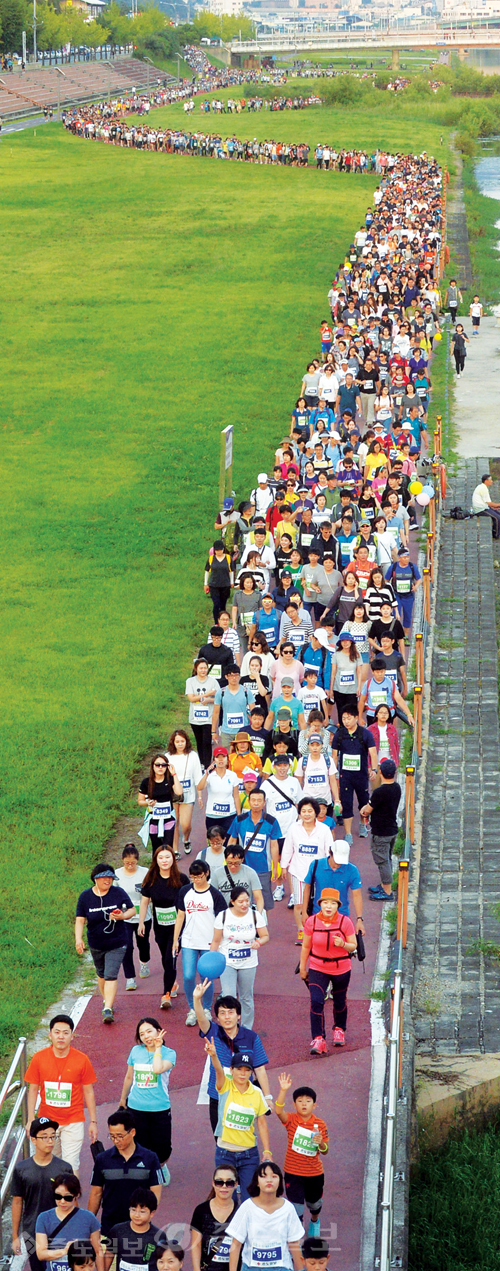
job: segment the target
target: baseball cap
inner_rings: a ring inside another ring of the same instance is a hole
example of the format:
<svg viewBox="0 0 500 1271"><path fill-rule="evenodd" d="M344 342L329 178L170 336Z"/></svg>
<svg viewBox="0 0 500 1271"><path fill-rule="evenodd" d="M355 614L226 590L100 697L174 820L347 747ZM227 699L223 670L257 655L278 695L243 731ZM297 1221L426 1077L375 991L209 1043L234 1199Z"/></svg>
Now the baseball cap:
<svg viewBox="0 0 500 1271"><path fill-rule="evenodd" d="M312 733L308 740L308 745L312 744L313 743L317 743L322 744L322 739L320 735L316 733Z"/></svg>
<svg viewBox="0 0 500 1271"><path fill-rule="evenodd" d="M273 766L287 765L288 766L290 762L290 756L287 754L284 755L283 754L277 755L273 758Z"/></svg>
<svg viewBox="0 0 500 1271"><path fill-rule="evenodd" d="M341 439L340 434L336 431L332 431L331 436L335 441L340 441ZM331 473L327 474L330 475L330 474ZM331 474L334 475L336 474Z"/></svg>
<svg viewBox="0 0 500 1271"><path fill-rule="evenodd" d="M291 719L291 714L292 714L291 710L287 707L281 707L278 711L276 716L277 720L281 720L282 721L286 720Z"/></svg>
<svg viewBox="0 0 500 1271"><path fill-rule="evenodd" d="M386 758L381 761L380 766L380 770L383 776L387 778L391 778L395 776L396 772L396 765L394 761L390 759Z"/></svg>
<svg viewBox="0 0 500 1271"><path fill-rule="evenodd" d="M246 1067L252 1070L254 1066L252 1056L247 1052L237 1052L232 1056L230 1066L233 1067Z"/></svg>
<svg viewBox="0 0 500 1271"><path fill-rule="evenodd" d="M254 769L247 767L242 772L241 776L243 781L256 780L258 779L258 773Z"/></svg>
<svg viewBox="0 0 500 1271"><path fill-rule="evenodd" d="M263 472L262 472L258 474L258 482L267 482L268 478L268 477L267 473Z"/></svg>
<svg viewBox="0 0 500 1271"><path fill-rule="evenodd" d="M229 496L223 499L223 510L231 510L234 506L234 498Z"/></svg>
<svg viewBox="0 0 500 1271"><path fill-rule="evenodd" d="M344 840L334 840L332 855L334 860L338 864L345 864L349 863L350 849L349 843Z"/></svg>
<svg viewBox="0 0 500 1271"><path fill-rule="evenodd" d="M328 649L329 645L327 632L323 629L317 628L314 633L315 637L323 648Z"/></svg>
<svg viewBox="0 0 500 1271"><path fill-rule="evenodd" d="M213 755L214 759L215 758L220 755L225 755L227 758L228 754L227 749L223 746L218 746L214 748Z"/></svg>
<svg viewBox="0 0 500 1271"><path fill-rule="evenodd" d="M398 555L399 557L406 556L404 555L409 555L409 549L410 548L403 545L399 548Z"/></svg>
<svg viewBox="0 0 500 1271"><path fill-rule="evenodd" d="M323 888L320 895L320 900L334 900L340 903L340 895L339 891L333 888Z"/></svg>
<svg viewBox="0 0 500 1271"><path fill-rule="evenodd" d="M31 1123L29 1131L30 1137L34 1138L42 1131L52 1127L56 1132L59 1127L59 1123L53 1119L43 1116L35 1118Z"/></svg>
<svg viewBox="0 0 500 1271"><path fill-rule="evenodd" d="M283 677L281 681L281 685L283 686L284 685L288 686L293 687L294 683L294 682L293 678L289 677Z"/></svg>

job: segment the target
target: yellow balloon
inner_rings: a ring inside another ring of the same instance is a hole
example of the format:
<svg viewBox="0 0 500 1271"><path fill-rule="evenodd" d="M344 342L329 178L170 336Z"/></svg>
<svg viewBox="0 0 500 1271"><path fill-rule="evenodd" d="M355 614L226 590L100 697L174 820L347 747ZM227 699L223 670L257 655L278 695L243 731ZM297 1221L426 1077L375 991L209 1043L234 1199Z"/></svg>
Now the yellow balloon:
<svg viewBox="0 0 500 1271"><path fill-rule="evenodd" d="M418 480L413 480L409 486L409 490L411 494L418 494L422 492L423 488L422 483Z"/></svg>

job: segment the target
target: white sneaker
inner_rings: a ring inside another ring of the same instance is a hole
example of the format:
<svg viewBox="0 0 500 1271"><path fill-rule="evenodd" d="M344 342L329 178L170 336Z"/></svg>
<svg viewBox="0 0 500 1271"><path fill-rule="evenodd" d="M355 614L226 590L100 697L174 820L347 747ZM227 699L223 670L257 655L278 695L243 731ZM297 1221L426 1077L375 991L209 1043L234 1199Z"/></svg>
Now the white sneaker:
<svg viewBox="0 0 500 1271"><path fill-rule="evenodd" d="M131 991L136 990L137 987L135 978L131 978L126 980L126 991Z"/></svg>
<svg viewBox="0 0 500 1271"><path fill-rule="evenodd" d="M140 963L140 969L139 974L140 978L148 978L150 975L150 971L149 964Z"/></svg>
<svg viewBox="0 0 500 1271"><path fill-rule="evenodd" d="M186 1017L185 1024L188 1026L195 1026L197 1022L196 1014L194 1009L190 1009Z"/></svg>
<svg viewBox="0 0 500 1271"><path fill-rule="evenodd" d="M290 896L287 907L289 909L293 909L294 907L294 903L293 896Z"/></svg>
<svg viewBox="0 0 500 1271"><path fill-rule="evenodd" d="M204 1008L204 1013L208 1021L212 1021L212 1016L211 1011L209 1008Z"/></svg>
<svg viewBox="0 0 500 1271"><path fill-rule="evenodd" d="M284 884L278 884L273 893L273 898L275 902L283 901L284 896Z"/></svg>

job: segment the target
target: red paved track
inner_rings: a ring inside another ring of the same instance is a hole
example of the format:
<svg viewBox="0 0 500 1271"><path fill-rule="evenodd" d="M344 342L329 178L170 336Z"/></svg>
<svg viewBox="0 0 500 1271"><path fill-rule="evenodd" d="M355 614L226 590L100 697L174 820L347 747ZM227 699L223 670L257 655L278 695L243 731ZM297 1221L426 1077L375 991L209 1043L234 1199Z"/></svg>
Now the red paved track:
<svg viewBox="0 0 500 1271"><path fill-rule="evenodd" d="M333 1052L325 1060L309 1057L309 1000L307 990L294 971L300 952L294 945L295 927L293 913L281 902L270 915L270 943L261 951L257 982L255 1026L263 1040L270 1059L268 1067L271 1088L276 1098L278 1090L277 1073L285 1066L297 1084L311 1083L318 1092L318 1109L329 1125L331 1148L325 1160L326 1184L321 1233L331 1242L331 1271L357 1271L359 1264L360 1222L366 1146L366 1128L371 1066L369 1010L369 996L377 947L381 906L368 902L366 888L378 882L378 872L372 861L368 840L355 840L350 859L359 866L363 882L367 956L364 975L361 964L354 962L348 1001L349 1013L346 1050ZM206 1056L197 1029L185 1027L186 1003L182 990L171 1012L161 1016L166 1025L168 1042L177 1051L177 1064L172 1076L173 1151L170 1163L172 1182L164 1191L159 1216L162 1223L188 1223L194 1207L209 1191L215 1149L206 1107L195 1104ZM100 1020L101 1000L95 995L76 1030L75 1044L89 1054L98 1074L99 1136L107 1144L106 1118L116 1107L137 1022L142 1015L159 1016L161 989L160 961L155 945L150 979L138 982L137 992L126 994L121 975L115 1025L104 1027ZM279 1163L284 1162L285 1134L274 1114L270 1122L271 1143ZM90 1153L86 1147L81 1165L85 1197L91 1169ZM203 828L198 820L193 842L203 847ZM327 1003L327 1019L331 1024L331 1003Z"/></svg>

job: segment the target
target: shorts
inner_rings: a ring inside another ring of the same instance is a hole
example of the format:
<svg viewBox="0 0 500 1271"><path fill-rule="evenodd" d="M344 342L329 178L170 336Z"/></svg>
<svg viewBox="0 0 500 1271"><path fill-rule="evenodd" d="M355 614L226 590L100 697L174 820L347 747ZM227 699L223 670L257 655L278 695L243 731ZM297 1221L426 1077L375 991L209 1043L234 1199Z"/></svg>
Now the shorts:
<svg viewBox="0 0 500 1271"><path fill-rule="evenodd" d="M126 943L122 946L112 948L108 950L94 949L89 946L89 950L91 954L98 977L108 981L112 981L117 980L120 969L127 947Z"/></svg>
<svg viewBox="0 0 500 1271"><path fill-rule="evenodd" d="M480 322L480 317L473 317L472 320L472 326L475 327L479 328Z"/></svg>
<svg viewBox="0 0 500 1271"><path fill-rule="evenodd" d="M260 873L258 873L261 889L263 894L264 906L267 913L274 908L274 901L271 886L271 871Z"/></svg>
<svg viewBox="0 0 500 1271"><path fill-rule="evenodd" d="M342 806L342 815L344 820L352 817L353 813L354 797L354 793L356 793L359 808L369 802L368 779L361 774L347 778L341 773L339 780L339 787L340 799Z"/></svg>
<svg viewBox="0 0 500 1271"><path fill-rule="evenodd" d="M302 1204L311 1202L313 1204L322 1199L324 1188L324 1173L306 1177L285 1172L284 1176L286 1195L287 1199L292 1203Z"/></svg>
<svg viewBox="0 0 500 1271"><path fill-rule="evenodd" d="M295 906L302 905L303 901L304 887L304 883L294 875L290 873L290 880L291 892Z"/></svg>

